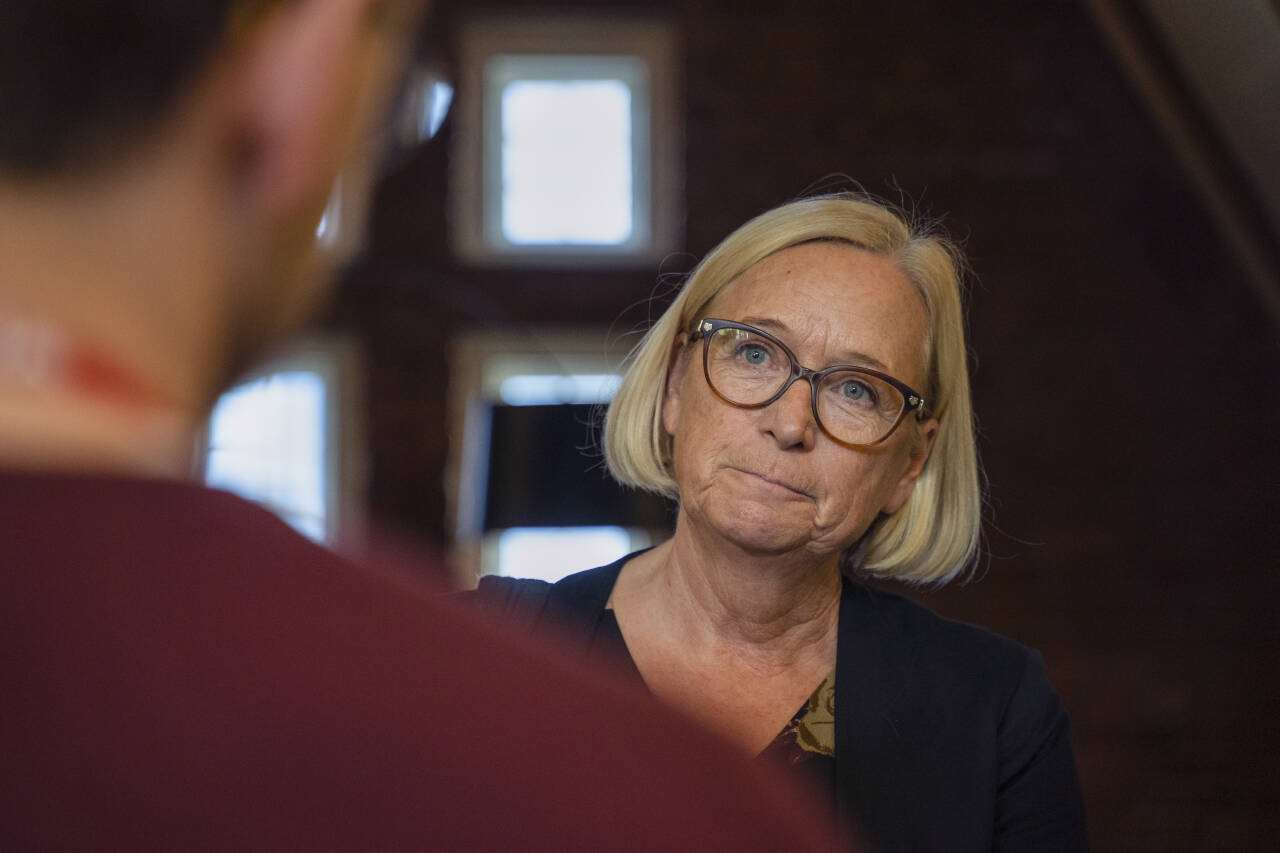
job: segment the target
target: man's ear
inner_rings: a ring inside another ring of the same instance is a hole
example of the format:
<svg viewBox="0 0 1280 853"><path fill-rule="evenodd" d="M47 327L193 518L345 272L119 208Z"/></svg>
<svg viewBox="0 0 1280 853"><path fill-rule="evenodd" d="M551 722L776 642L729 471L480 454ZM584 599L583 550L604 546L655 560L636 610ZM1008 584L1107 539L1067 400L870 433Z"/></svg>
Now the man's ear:
<svg viewBox="0 0 1280 853"><path fill-rule="evenodd" d="M663 400L662 411L663 426L668 434L674 435L679 422L681 385L689 359L689 354L694 348L689 345L689 337L687 333L681 333L673 343L669 357Z"/></svg>
<svg viewBox="0 0 1280 853"><path fill-rule="evenodd" d="M305 207L323 203L353 141L359 124L361 91L368 82L360 69L366 0L303 0L281 5L271 18L252 33L241 57L241 119L248 154L245 178L249 195L269 219L282 218Z"/></svg>
<svg viewBox="0 0 1280 853"><path fill-rule="evenodd" d="M884 513L891 514L900 509L907 500L928 459L940 425L936 419L931 418L918 426L919 435L911 449L907 468L891 492L888 500L882 509Z"/></svg>

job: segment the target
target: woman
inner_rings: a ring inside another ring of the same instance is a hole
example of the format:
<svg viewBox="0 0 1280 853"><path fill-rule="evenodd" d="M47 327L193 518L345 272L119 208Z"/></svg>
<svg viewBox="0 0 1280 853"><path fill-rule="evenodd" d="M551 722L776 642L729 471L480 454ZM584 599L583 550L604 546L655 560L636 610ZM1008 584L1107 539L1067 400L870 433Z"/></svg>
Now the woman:
<svg viewBox="0 0 1280 853"><path fill-rule="evenodd" d="M854 573L931 584L953 579L972 562L978 537L980 497L966 366L958 253L942 239L914 231L896 212L862 197L837 195L797 201L763 214L735 231L697 266L680 295L642 341L606 418L605 445L609 470L623 484L659 492L678 501L677 527L671 540L608 566L570 576L556 585L486 578L479 594L536 625L561 624L576 632L581 648L639 678L651 693L764 760L777 760L816 789L882 850L1086 850L1083 814L1064 710L1049 686L1039 654L984 630L939 618L915 603L856 583Z"/></svg>

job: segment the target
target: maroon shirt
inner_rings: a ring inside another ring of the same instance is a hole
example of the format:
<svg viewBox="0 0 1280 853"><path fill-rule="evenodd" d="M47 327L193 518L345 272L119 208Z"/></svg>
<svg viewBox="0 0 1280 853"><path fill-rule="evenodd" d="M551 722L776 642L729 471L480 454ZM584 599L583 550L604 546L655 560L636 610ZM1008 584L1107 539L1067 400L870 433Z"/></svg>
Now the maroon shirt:
<svg viewBox="0 0 1280 853"><path fill-rule="evenodd" d="M517 642L438 598L417 579L357 567L300 537L272 515L228 494L168 481L0 473L0 849L625 850L831 850L832 840L802 800L624 685L576 671L525 640Z"/></svg>

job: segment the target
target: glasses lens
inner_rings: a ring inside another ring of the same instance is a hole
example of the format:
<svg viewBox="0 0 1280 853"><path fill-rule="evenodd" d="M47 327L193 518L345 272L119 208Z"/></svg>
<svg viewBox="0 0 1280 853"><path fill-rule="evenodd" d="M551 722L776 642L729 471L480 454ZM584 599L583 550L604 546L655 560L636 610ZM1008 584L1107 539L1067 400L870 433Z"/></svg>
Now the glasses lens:
<svg viewBox="0 0 1280 853"><path fill-rule="evenodd" d="M873 444L885 438L893 429L905 408L905 399L898 389L875 376L854 370L841 370L825 376L818 389L818 415L823 426L837 439L851 444Z"/></svg>
<svg viewBox="0 0 1280 853"><path fill-rule="evenodd" d="M733 403L749 406L764 403L777 393L791 376L791 362L786 352L774 341L768 338L742 329L724 328L715 331L708 339L706 355L707 374L713 388L722 396Z"/></svg>

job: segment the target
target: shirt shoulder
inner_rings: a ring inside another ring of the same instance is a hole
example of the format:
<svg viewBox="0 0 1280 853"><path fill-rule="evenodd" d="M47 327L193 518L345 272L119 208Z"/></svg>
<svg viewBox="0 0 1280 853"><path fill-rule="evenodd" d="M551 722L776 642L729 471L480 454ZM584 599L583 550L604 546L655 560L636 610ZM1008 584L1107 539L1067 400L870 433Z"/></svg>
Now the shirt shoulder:
<svg viewBox="0 0 1280 853"><path fill-rule="evenodd" d="M857 640L874 632L883 653L935 673L949 682L960 682L977 678L985 680L985 687L991 687L991 679L1014 687L1028 668L1043 667L1040 655L1034 649L984 627L941 616L929 608L902 595L847 580L845 587L842 615L849 614L849 624L841 625L841 639Z"/></svg>
<svg viewBox="0 0 1280 853"><path fill-rule="evenodd" d="M353 563L306 540L270 514L231 495L179 484L0 476L0 518L10 533L0 545L0 680L7 685L0 749L8 756L12 797L0 809L0 847L153 847L219 849L602 849L831 849L830 835L806 818L810 810L720 746L623 686L558 656L536 638L519 637L446 599L422 579Z"/></svg>

